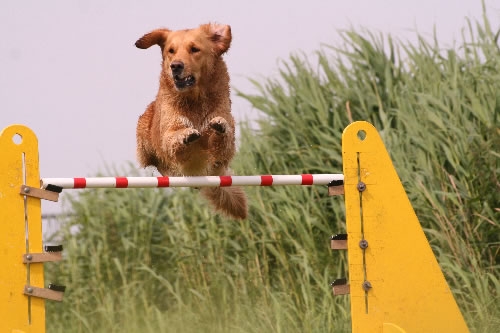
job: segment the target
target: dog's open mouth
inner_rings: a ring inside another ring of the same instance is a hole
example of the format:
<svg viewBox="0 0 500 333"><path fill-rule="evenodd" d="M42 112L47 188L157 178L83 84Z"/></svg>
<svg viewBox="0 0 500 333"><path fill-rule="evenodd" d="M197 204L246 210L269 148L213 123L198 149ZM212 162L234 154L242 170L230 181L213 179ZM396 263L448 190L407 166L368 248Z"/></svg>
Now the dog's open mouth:
<svg viewBox="0 0 500 333"><path fill-rule="evenodd" d="M177 89L181 89L189 87L194 85L195 81L195 80L194 76L190 75L186 76L187 77L182 78L178 75L175 75L174 78L174 82Z"/></svg>

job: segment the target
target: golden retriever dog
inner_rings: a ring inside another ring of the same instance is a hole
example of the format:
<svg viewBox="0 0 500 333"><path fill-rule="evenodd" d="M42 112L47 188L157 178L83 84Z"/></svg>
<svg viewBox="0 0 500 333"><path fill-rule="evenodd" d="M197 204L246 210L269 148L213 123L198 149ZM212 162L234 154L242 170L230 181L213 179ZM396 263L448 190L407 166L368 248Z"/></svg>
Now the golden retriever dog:
<svg viewBox="0 0 500 333"><path fill-rule="evenodd" d="M157 29L141 37L135 44L139 49L146 49L154 45L160 46L162 54L162 63L158 93L155 99L140 117L137 126L137 158L142 167L155 166L163 176L212 176L230 175L229 165L235 153L235 125L231 110L229 79L227 68L222 56L229 49L232 38L230 26L210 23L202 25L194 29L173 31L166 29ZM247 202L245 192L240 187L203 187L200 192L212 203L215 209L233 218L245 219L247 215Z"/></svg>

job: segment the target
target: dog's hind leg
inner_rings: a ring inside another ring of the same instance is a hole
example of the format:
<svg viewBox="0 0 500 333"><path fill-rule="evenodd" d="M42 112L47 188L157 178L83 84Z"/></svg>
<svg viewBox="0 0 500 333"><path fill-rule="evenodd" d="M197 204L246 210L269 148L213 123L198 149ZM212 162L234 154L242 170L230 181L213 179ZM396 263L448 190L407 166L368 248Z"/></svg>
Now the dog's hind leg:
<svg viewBox="0 0 500 333"><path fill-rule="evenodd" d="M143 114L139 118L137 125L136 132L136 152L138 161L141 167L146 167L152 165L156 166L157 160L155 153L152 143L151 130L151 125L154 115L154 106L152 102Z"/></svg>

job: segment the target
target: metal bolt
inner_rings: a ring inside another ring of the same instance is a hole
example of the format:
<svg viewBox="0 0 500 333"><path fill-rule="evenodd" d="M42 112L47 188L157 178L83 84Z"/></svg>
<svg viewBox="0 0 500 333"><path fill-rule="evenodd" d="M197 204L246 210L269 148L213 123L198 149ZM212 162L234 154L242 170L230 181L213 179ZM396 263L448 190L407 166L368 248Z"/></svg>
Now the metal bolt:
<svg viewBox="0 0 500 333"><path fill-rule="evenodd" d="M29 193L30 192L30 188L26 187L23 189L24 193Z"/></svg>
<svg viewBox="0 0 500 333"><path fill-rule="evenodd" d="M366 249L368 247L368 243L367 240L364 239L360 241L359 244L359 245L361 249Z"/></svg>
<svg viewBox="0 0 500 333"><path fill-rule="evenodd" d="M363 192L366 188L366 184L362 182L359 182L357 185L357 187L358 191Z"/></svg>
<svg viewBox="0 0 500 333"><path fill-rule="evenodd" d="M31 261L33 258L31 254L27 254L29 255L26 255L26 260Z"/></svg>
<svg viewBox="0 0 500 333"><path fill-rule="evenodd" d="M33 288L31 287L27 287L26 290L26 292L30 294L33 293Z"/></svg>
<svg viewBox="0 0 500 333"><path fill-rule="evenodd" d="M367 291L371 289L372 287L371 283L368 281L364 281L366 282L363 282L362 286L365 291Z"/></svg>

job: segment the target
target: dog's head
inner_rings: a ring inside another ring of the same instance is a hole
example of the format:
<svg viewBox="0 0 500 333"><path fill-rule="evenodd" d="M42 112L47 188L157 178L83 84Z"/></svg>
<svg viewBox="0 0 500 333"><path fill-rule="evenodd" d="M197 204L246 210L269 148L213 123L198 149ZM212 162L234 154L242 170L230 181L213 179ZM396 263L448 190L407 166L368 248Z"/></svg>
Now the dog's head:
<svg viewBox="0 0 500 333"><path fill-rule="evenodd" d="M195 29L173 31L166 29L157 29L143 36L135 44L137 48L146 49L154 45L160 45L163 59L163 71L173 82L177 91L185 91L194 87L203 80L209 80L216 63L220 59L221 55L229 49L232 38L230 26L210 23L201 26Z"/></svg>

